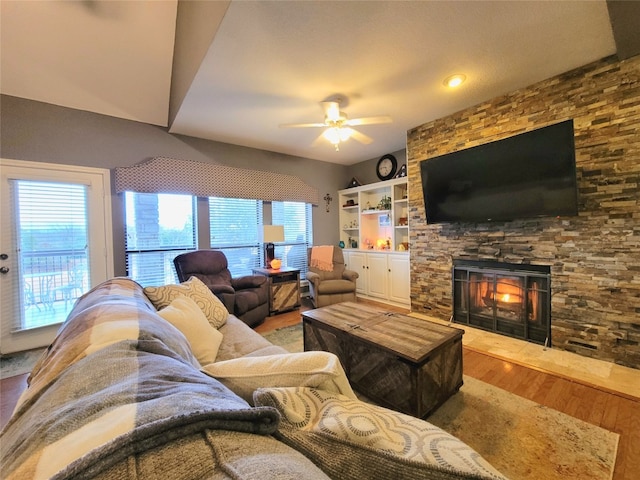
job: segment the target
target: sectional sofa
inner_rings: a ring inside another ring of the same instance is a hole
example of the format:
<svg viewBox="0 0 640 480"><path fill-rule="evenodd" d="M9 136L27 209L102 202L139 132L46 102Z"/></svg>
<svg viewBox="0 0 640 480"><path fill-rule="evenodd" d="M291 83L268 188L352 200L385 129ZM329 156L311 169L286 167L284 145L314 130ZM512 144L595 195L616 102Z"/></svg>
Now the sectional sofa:
<svg viewBox="0 0 640 480"><path fill-rule="evenodd" d="M374 479L501 479L505 478L467 445L427 422L360 401L355 396L336 357L326 352L290 353L268 341L231 314L200 280L193 278L182 284L143 288L128 278L114 278L92 289L79 299L54 340L29 376L28 385L0 438L2 476L6 479L68 478L141 479Z"/></svg>

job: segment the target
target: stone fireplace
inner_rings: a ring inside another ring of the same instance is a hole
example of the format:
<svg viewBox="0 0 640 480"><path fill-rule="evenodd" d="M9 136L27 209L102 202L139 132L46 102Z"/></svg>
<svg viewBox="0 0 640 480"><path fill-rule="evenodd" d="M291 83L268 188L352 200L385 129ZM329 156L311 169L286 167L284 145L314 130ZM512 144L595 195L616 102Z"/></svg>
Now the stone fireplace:
<svg viewBox="0 0 640 480"><path fill-rule="evenodd" d="M624 61L610 57L467 108L444 118L433 120L409 130L407 136L407 162L411 280L411 310L448 321L453 311L453 260L458 259L550 267L550 330L554 348L640 369L640 170L640 76L640 55ZM438 224L427 224L419 162L444 154L505 138L573 118L578 192L578 216L517 219L504 222L457 222ZM527 307L523 302L518 308L497 301L503 290L479 295L488 299L478 314L468 301L465 306L472 322L483 324L498 322L501 327L522 333L523 326L512 327L512 317L522 318ZM466 282L473 286L482 275L474 273ZM544 342L546 326L542 326L536 340ZM505 319L493 320L493 308ZM509 286L507 281L501 281L501 288ZM532 327L528 318L524 325Z"/></svg>
<svg viewBox="0 0 640 480"><path fill-rule="evenodd" d="M550 268L546 266L528 265L519 265L502 262L484 261L454 260L452 277L453 303L453 322L468 325L496 333L537 343L551 346L551 283Z"/></svg>

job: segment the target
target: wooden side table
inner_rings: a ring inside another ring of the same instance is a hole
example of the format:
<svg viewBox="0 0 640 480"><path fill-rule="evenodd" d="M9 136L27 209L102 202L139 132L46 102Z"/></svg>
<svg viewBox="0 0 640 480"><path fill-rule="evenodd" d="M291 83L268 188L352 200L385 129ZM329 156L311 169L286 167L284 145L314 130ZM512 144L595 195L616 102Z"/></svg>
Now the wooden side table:
<svg viewBox="0 0 640 480"><path fill-rule="evenodd" d="M263 275L268 278L269 286L269 306L270 316L274 314L294 309L300 306L300 269L284 267L279 269L263 268L253 269L253 273L257 275Z"/></svg>

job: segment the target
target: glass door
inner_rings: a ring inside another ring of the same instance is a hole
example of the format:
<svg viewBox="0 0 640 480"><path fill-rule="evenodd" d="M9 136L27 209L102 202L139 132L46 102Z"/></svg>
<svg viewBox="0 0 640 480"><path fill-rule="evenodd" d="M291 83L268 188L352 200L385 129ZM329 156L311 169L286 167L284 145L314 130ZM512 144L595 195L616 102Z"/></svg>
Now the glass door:
<svg viewBox="0 0 640 480"><path fill-rule="evenodd" d="M59 326L66 318L77 298L98 282L105 280L112 272L112 262L106 252L111 250L106 219L110 220L110 210L106 202L105 177L108 182L108 171L94 169L90 170L67 167L74 171L65 171L58 166L47 168L47 164L33 164L26 162L2 161L2 230L0 234L0 297L2 301L0 316L2 331L0 346L2 353L7 353L41 347L51 342Z"/></svg>

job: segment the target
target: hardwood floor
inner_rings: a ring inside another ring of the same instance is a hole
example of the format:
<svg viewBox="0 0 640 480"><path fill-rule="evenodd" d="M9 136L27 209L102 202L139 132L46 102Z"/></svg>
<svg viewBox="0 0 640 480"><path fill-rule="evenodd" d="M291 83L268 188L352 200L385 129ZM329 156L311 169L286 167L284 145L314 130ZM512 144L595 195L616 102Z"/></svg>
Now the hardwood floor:
<svg viewBox="0 0 640 480"><path fill-rule="evenodd" d="M465 374L515 394L587 422L620 434L620 439L613 480L637 480L640 472L640 402L564 378L536 370L464 348L463 353L463 369ZM5 425L17 400L26 386L26 374L0 381L1 427ZM275 329L297 324L301 322L300 311L293 311L269 318L255 330L264 334ZM310 308L308 300L304 300L301 310ZM392 308L385 305L384 308L401 312L408 310Z"/></svg>

